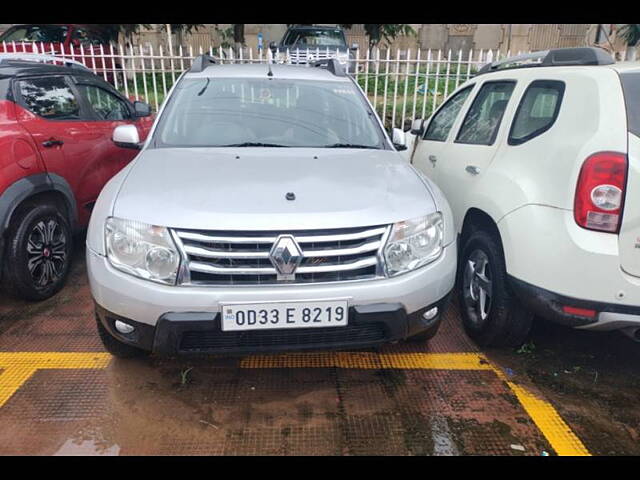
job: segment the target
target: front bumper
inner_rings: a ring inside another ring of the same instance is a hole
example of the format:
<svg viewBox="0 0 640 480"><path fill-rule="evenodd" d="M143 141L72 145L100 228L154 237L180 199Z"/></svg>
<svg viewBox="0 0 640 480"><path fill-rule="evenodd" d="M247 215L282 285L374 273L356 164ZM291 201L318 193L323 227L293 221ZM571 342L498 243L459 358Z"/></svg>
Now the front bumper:
<svg viewBox="0 0 640 480"><path fill-rule="evenodd" d="M434 306L443 307L454 285L457 257L455 242L446 247L438 260L415 271L397 277L353 282L286 285L236 286L166 286L137 278L114 269L104 257L87 248L87 268L92 295L96 303L99 317L120 318L135 326L141 336L137 344L142 348L167 353L180 350L179 345L184 332L204 330L210 332L203 336L221 337L219 321L220 302L251 303L282 301L309 301L346 297L350 310L350 326L336 329L316 329L318 334L326 334L325 340L290 338L304 335L304 329L287 330L276 343L264 344L267 333L258 334L259 339L232 345L232 349L219 351L270 351L284 349L316 348L372 345L405 338L431 327L422 321L422 313ZM117 338L127 341L106 322L105 327ZM213 348L205 348L206 351L218 351L219 346L213 337ZM370 323L378 326L359 327ZM248 345L247 350L242 350L243 345ZM349 337L345 344L344 335Z"/></svg>
<svg viewBox="0 0 640 480"><path fill-rule="evenodd" d="M98 254L87 247L87 268L92 295L97 304L114 314L153 326L162 315L171 312L196 312L219 313L221 303L255 303L281 301L302 301L346 298L349 306L388 303L399 303L408 314L435 303L447 295L454 286L457 258L456 245L454 241L445 248L437 260L412 272L395 277L362 281L328 283L239 286L168 286L141 279L127 274L113 268L105 257Z"/></svg>
<svg viewBox="0 0 640 480"><path fill-rule="evenodd" d="M98 319L111 335L120 341L136 347L162 355L205 354L251 354L271 352L357 348L371 347L394 341L405 339L428 329L438 328L448 304L450 294L439 301L408 315L400 304L380 304L349 307L349 326L339 327L265 330L222 332L220 324L220 314L203 312L168 313L161 316L155 326L133 321L110 312L96 304L96 312ZM116 319L135 327L131 334L122 334L114 328ZM438 307L438 315L426 321L422 314L434 307Z"/></svg>

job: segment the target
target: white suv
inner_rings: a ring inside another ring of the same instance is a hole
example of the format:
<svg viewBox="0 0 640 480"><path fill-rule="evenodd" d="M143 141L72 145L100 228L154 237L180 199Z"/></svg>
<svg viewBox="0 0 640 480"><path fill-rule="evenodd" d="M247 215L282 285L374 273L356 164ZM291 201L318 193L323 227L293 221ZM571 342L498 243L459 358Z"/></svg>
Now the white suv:
<svg viewBox="0 0 640 480"><path fill-rule="evenodd" d="M597 330L619 329L639 340L640 328L640 64L617 64L602 50L590 48L559 49L516 57L482 67L479 74L456 90L428 121L415 121L409 141L412 164L440 187L451 204L460 247L459 263L460 303L466 331L481 345L511 345L521 343L527 335L534 313L569 326Z"/></svg>
<svg viewBox="0 0 640 480"><path fill-rule="evenodd" d="M94 207L87 235L87 263L91 289L96 305L98 330L108 352L125 357L152 351L160 353L241 353L291 349L370 346L411 337L430 338L436 332L455 280L457 245L450 208L439 190L399 155L403 134L397 130L395 147L364 94L334 59L318 63L324 68L260 64L218 65L209 56L199 57L170 92L138 157L106 185ZM122 126L115 129L112 139L121 146L138 147L136 128Z"/></svg>

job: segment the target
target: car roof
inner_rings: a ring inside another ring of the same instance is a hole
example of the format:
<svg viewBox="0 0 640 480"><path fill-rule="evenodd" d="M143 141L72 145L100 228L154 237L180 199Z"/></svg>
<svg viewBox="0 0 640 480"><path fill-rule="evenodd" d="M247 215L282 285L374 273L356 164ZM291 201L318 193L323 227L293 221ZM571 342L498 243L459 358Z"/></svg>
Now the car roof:
<svg viewBox="0 0 640 480"><path fill-rule="evenodd" d="M82 75L93 75L88 69L71 67L64 65L60 65L15 59L3 59L0 62L0 76L8 77L28 75L67 74L72 73Z"/></svg>
<svg viewBox="0 0 640 480"><path fill-rule="evenodd" d="M265 64L224 64L210 66L199 72L187 72L186 78L253 78L299 80L316 80L338 82L349 82L349 77L335 75L325 68L290 65L272 64L270 65L273 76L268 76L269 69L269 65Z"/></svg>
<svg viewBox="0 0 640 480"><path fill-rule="evenodd" d="M341 27L333 26L319 26L309 25L306 25L302 26L295 26L289 27L289 30L342 30L342 28Z"/></svg>

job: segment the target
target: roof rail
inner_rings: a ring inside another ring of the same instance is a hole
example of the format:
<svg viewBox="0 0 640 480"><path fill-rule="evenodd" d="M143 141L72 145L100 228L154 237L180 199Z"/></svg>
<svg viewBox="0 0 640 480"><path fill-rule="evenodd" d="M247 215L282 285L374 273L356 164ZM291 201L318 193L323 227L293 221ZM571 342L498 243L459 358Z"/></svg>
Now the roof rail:
<svg viewBox="0 0 640 480"><path fill-rule="evenodd" d="M616 63L611 55L601 48L591 47L576 47L574 48L563 48L534 52L527 54L510 57L501 61L490 63L485 65L478 71L477 75L501 70L545 66L574 66L597 65L608 65Z"/></svg>
<svg viewBox="0 0 640 480"><path fill-rule="evenodd" d="M219 60L212 56L207 54L203 54L195 58L188 72L197 73L201 72L205 69L212 64L220 64Z"/></svg>
<svg viewBox="0 0 640 480"><path fill-rule="evenodd" d="M314 67L324 67L334 75L337 76L347 76L343 68L336 58L327 58L325 59L318 60L310 64Z"/></svg>
<svg viewBox="0 0 640 480"><path fill-rule="evenodd" d="M11 60L34 61L39 62L43 62L47 61L63 63L63 64L72 68L81 68L86 70L90 70L85 65L77 61L45 54L23 53L0 53L0 64L4 61Z"/></svg>

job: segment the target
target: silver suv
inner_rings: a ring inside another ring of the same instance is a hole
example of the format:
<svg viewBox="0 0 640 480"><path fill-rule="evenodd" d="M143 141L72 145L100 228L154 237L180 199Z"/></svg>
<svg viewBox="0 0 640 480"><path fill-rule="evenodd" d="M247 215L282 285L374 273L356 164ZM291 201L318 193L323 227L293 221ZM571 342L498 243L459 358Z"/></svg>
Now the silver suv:
<svg viewBox="0 0 640 480"><path fill-rule="evenodd" d="M120 125L112 135L117 145L142 149L134 161L106 185L93 210L87 237L87 265L99 332L107 351L124 358L147 353L251 353L280 350L366 347L413 337L428 339L436 333L455 280L456 244L450 208L439 189L404 160L397 150L403 148L402 132L394 131L394 145L361 89L333 59L308 67L260 64L222 65L203 55L179 79L166 100L144 145L140 147L136 129Z"/></svg>

